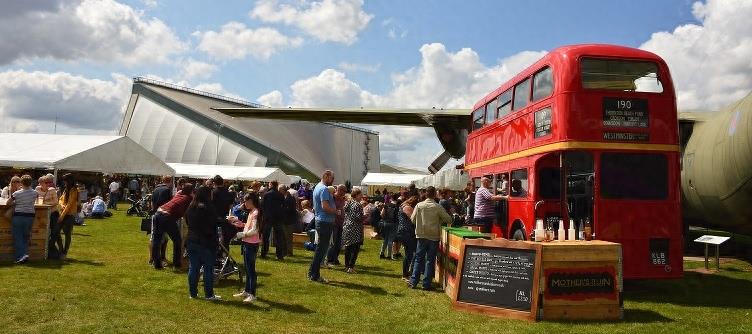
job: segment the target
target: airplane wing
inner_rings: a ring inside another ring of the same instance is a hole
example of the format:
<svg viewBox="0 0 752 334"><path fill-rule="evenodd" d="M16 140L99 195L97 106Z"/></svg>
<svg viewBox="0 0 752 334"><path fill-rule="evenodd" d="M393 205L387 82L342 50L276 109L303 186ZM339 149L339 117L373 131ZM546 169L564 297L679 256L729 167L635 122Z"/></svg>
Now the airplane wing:
<svg viewBox="0 0 752 334"><path fill-rule="evenodd" d="M450 157L458 159L464 156L466 140L470 123L471 109L382 109L348 108L265 108L240 107L211 108L232 117L242 117L287 120L329 122L408 126L433 127L444 150L431 164L427 169L432 173L436 173L448 161Z"/></svg>
<svg viewBox="0 0 752 334"><path fill-rule="evenodd" d="M329 122L390 125L416 126L423 127L448 126L459 129L468 129L471 109L377 109L355 108L261 108L239 107L226 107L224 108L212 108L222 113L234 117L243 117L288 120Z"/></svg>

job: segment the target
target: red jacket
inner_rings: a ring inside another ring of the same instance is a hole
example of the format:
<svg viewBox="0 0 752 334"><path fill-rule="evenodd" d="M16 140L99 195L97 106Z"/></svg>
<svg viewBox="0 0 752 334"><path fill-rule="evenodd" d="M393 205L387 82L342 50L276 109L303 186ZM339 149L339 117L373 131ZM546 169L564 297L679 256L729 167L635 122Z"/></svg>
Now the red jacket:
<svg viewBox="0 0 752 334"><path fill-rule="evenodd" d="M176 194L171 200L159 207L160 210L169 214L173 218L178 219L183 217L189 206L192 200L192 196L183 194L182 191Z"/></svg>

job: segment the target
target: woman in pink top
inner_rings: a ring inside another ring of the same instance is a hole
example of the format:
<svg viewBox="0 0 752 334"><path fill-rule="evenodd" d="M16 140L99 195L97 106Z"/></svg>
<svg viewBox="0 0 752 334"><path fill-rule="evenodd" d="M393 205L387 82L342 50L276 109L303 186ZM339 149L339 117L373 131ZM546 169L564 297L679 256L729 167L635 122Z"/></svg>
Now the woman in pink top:
<svg viewBox="0 0 752 334"><path fill-rule="evenodd" d="M228 220L234 225L244 230L237 233L236 238L241 239L246 275L246 282L245 289L241 292L234 295L234 297L239 297L244 298L243 302L253 302L256 298L257 275L255 269L256 261L256 257L260 240L259 235L258 217L259 199L258 193L252 192L245 195L244 202L250 204L250 212L245 223L239 221L237 217L229 216Z"/></svg>

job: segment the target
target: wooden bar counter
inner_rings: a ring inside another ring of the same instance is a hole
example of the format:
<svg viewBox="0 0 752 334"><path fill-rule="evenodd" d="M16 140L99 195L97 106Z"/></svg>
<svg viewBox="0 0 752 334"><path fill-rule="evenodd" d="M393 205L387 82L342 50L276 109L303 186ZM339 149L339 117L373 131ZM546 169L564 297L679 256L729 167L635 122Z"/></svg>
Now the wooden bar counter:
<svg viewBox="0 0 752 334"><path fill-rule="evenodd" d="M514 241L503 239L463 239L455 276L457 281L451 295L455 309L481 313L502 318L537 320L623 320L622 290L623 292L621 244L602 241L564 241L542 242Z"/></svg>
<svg viewBox="0 0 752 334"><path fill-rule="evenodd" d="M542 262L539 289L542 297L540 305L539 318L546 320L617 320L623 318L622 294L623 289L621 244L597 240L591 241L565 241L539 242L542 248Z"/></svg>
<svg viewBox="0 0 752 334"><path fill-rule="evenodd" d="M50 206L44 205L35 205L35 218L31 230L28 254L31 261L39 260L43 260L47 258L47 242L49 234L49 228ZM13 207L5 204L0 204L0 261L5 262L9 262L14 261L14 249L11 220L13 213Z"/></svg>

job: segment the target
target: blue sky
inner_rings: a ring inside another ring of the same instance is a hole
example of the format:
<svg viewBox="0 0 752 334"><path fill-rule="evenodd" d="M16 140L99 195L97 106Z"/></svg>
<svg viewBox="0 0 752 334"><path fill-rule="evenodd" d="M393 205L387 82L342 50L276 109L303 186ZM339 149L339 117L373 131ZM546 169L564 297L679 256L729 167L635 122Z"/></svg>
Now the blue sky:
<svg viewBox="0 0 752 334"><path fill-rule="evenodd" d="M269 105L431 107L469 108L478 99L554 47L578 43L608 43L643 48L657 53L668 61L678 90L679 108L714 110L747 94L752 88L752 36L752 0L671 1L448 1L272 0L250 1L96 0L42 0L6 3L0 21L0 131L51 132L53 114L60 118L57 131L79 133L113 133L120 120L133 76L146 76ZM440 149L430 130L375 126L381 133L382 161L423 168Z"/></svg>

